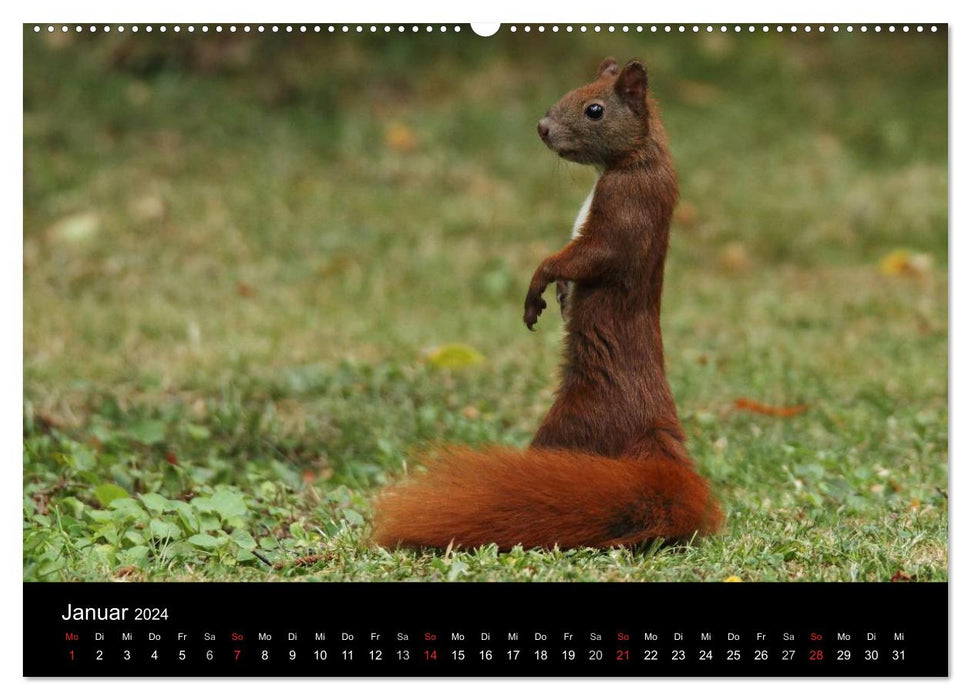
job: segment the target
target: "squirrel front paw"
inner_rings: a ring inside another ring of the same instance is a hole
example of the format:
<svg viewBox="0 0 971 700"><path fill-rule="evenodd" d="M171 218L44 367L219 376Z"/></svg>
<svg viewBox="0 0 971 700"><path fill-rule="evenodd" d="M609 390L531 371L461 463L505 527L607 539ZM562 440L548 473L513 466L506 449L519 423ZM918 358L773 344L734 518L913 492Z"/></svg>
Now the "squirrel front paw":
<svg viewBox="0 0 971 700"><path fill-rule="evenodd" d="M542 298L541 293L530 292L526 297L525 304L524 321L530 331L534 330L533 328L542 312L546 308L547 304Z"/></svg>

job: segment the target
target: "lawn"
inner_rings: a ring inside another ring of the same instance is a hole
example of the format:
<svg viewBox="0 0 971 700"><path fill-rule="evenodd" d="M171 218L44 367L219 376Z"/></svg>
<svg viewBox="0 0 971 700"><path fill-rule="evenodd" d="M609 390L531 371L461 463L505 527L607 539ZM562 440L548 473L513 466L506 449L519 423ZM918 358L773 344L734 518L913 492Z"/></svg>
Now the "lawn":
<svg viewBox="0 0 971 700"><path fill-rule="evenodd" d="M24 29L24 580L746 580L946 580L948 562L947 41L940 35L854 35L510 34L483 39L464 32L397 37L358 35L38 35ZM678 546L558 551L389 551L368 544L371 498L381 485L420 465L421 449L440 443L526 445L552 400L560 354L562 321L548 312L531 335L521 323L523 294L535 264L565 242L594 173L556 159L536 137L535 122L563 92L589 79L605 55L644 58L664 116L683 192L672 230L662 317L669 378L695 459L722 502L728 519L720 535Z"/></svg>

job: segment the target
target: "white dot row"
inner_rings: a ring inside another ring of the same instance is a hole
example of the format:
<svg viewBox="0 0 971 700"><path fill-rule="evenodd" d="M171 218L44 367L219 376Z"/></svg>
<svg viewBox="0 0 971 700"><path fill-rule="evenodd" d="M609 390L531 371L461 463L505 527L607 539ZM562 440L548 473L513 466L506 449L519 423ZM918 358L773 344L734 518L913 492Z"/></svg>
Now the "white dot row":
<svg viewBox="0 0 971 700"><path fill-rule="evenodd" d="M741 33L745 32L752 33L758 32L767 33L773 31L781 33L787 30L792 33L802 31L806 33L817 31L821 33L828 31L839 33L842 28L838 25L803 25L651 25L646 27L642 25L623 25L619 27L612 25L604 27L595 24L591 29L595 32L605 31L612 33L619 30L626 33L632 31L641 32L648 31L654 33L660 32L699 33L730 32ZM878 33L884 30L893 33L899 28L895 25L882 26L878 25L846 25L843 29L851 33L856 29L864 33L870 29ZM912 28L918 32L925 32L925 25L916 25ZM912 26L904 25L899 30L910 33ZM577 28L579 32L587 32L589 27L582 25ZM939 27L930 24L929 30L936 33ZM573 32L575 27L567 25L564 29L568 32ZM549 28L553 32L560 32L560 27L554 26ZM513 33L517 32L517 26L513 25L508 28ZM539 26L535 29L541 33L545 31L545 26ZM528 33L532 28L525 25L522 30Z"/></svg>
<svg viewBox="0 0 971 700"><path fill-rule="evenodd" d="M524 26L510 25L507 31L514 33L521 31L528 33L534 30L542 34L549 29L552 33L578 31L582 33L590 31L597 33L606 30L609 34L618 31L625 32L701 33L728 32L742 33L797 32L849 32L897 32L925 32L925 25L890 25L886 26L876 25L817 25L629 25L585 26ZM263 33L323 32L334 33L395 32L402 33L434 32L436 27L431 25L386 25L382 27L377 25L256 25L202 26L186 25L184 31L208 33L211 29L218 33L228 30L231 34L237 31ZM143 31L147 33L172 31L176 33L183 31L182 25L165 26L131 25L127 29L133 33ZM45 27L34 25L33 30L36 34L45 30L49 33L59 31L66 33L72 30L79 33L86 29L81 25L49 25ZM88 25L87 30L92 33L100 31L107 33L114 31L121 33L126 31L126 25L109 26ZM450 31L448 26L440 25L436 29L442 33ZM929 25L929 32L938 32L938 25ZM463 31L460 26L456 25L450 29L455 32Z"/></svg>
<svg viewBox="0 0 971 700"><path fill-rule="evenodd" d="M254 25L230 25L226 27L219 25L212 26L176 25L169 27L165 25L154 26L150 25L129 25L127 30L136 33L142 31L149 33L156 31L164 33L170 30L176 33L184 31L191 33L198 31L206 34L211 30L220 33L226 30L233 34L239 31L246 33L254 32L261 33L269 32L274 33L282 32L291 33L296 32L305 33L309 31L319 33L325 31L330 33L341 32L346 33L353 32L362 33L366 31L373 33L381 31L388 33L395 31L402 33L409 31L417 33L423 29L429 33L435 31L436 27L425 25L421 28L417 25L398 25L394 28L389 25L381 27L374 25L367 26L357 25ZM37 33L45 30L50 33L59 31L66 33L72 30L79 33L85 31L85 27L81 25L70 26L66 25L57 26L53 25L34 25L33 30ZM121 33L126 32L126 25L108 26L89 25L86 30L92 33L100 31L107 33L114 31ZM450 28L443 25L438 28L440 32L447 32ZM451 28L455 32L461 32L461 27L457 25Z"/></svg>

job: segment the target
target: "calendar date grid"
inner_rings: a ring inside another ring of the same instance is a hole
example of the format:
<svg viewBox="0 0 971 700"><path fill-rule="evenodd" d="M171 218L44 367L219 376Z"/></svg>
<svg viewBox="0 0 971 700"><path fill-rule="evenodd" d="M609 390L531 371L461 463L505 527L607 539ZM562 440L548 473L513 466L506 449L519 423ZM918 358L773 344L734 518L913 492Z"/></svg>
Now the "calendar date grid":
<svg viewBox="0 0 971 700"><path fill-rule="evenodd" d="M86 640L77 632L65 631L64 650L70 663L114 663L151 664L160 662L214 664L243 667L262 664L337 667L344 665L459 665L466 664L493 665L542 664L641 666L649 673L651 666L679 665L838 664L904 663L907 659L907 633L903 631L835 631L727 632L581 631L487 631L465 632L449 631L387 632L365 631L195 631L86 632Z"/></svg>
<svg viewBox="0 0 971 700"><path fill-rule="evenodd" d="M804 586L675 584L142 584L25 584L25 675L42 676L248 676L400 676L413 675L490 676L944 676L948 673L947 584L892 586L861 584L808 584Z"/></svg>

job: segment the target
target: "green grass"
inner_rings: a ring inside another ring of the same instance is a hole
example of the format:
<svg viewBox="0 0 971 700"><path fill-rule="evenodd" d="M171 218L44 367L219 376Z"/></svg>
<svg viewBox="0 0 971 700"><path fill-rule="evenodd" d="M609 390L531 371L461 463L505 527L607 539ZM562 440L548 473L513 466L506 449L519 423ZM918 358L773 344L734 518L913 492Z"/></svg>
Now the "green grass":
<svg viewBox="0 0 971 700"><path fill-rule="evenodd" d="M24 580L723 580L889 580L898 573L921 581L947 578L947 46L937 36L558 36L282 37L41 37L25 32L24 353ZM699 470L710 479L729 516L722 534L683 546L609 550L428 552L390 551L368 545L371 496L433 443L526 445L555 391L562 323L549 312L531 335L520 321L524 288L536 263L564 243L593 173L555 159L535 137L534 122L562 92L586 80L606 54L646 59L681 178L682 198L672 233L663 318L669 377ZM485 356L481 363L449 370L427 360L429 351L451 343L467 344ZM913 275L886 275L878 263L900 247L931 261ZM736 398L809 408L790 419L739 411Z"/></svg>

